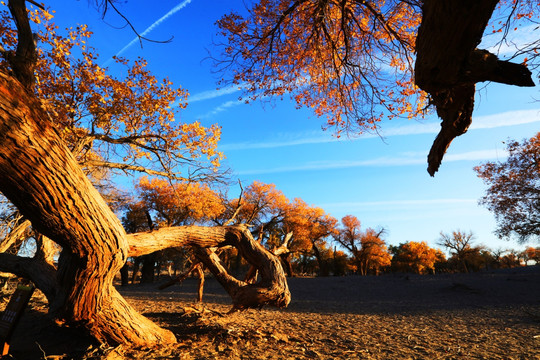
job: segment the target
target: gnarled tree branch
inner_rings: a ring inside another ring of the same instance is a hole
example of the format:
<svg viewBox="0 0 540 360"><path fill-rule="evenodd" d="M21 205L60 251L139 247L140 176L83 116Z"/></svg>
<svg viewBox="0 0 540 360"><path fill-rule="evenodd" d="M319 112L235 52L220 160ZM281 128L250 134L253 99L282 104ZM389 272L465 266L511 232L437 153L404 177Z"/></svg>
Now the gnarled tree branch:
<svg viewBox="0 0 540 360"><path fill-rule="evenodd" d="M439 116L442 120L440 132L434 142L428 157L428 172L433 176L440 166L443 156L454 138L465 133L471 124L474 104L475 84L482 81L493 81L516 86L534 86L530 72L525 65L502 61L488 51L477 49L489 20L499 0L425 0L422 8L423 14L416 42L417 57L415 67L415 82L422 89L430 94Z"/></svg>
<svg viewBox="0 0 540 360"><path fill-rule="evenodd" d="M254 240L247 226L242 225L217 227L187 226L164 228L152 232L131 234L127 235L129 246L129 256L138 256L154 252L165 248L187 246L194 246L196 250L196 255L214 275L232 298L234 309L241 309L266 305L272 305L278 307L286 307L290 301L290 294L284 273L278 258L267 250L260 244ZM229 245L234 246L247 261L258 269L262 279L254 285L237 279L228 273L217 255L211 248L220 248Z"/></svg>

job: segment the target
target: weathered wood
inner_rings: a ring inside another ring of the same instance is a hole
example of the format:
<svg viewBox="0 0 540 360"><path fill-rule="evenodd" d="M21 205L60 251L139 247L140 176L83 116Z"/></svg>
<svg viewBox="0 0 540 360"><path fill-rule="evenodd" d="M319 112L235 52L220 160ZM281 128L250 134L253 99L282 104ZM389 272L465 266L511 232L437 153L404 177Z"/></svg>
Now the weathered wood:
<svg viewBox="0 0 540 360"><path fill-rule="evenodd" d="M145 232L130 234L126 235L129 247L129 256L137 257L142 255L149 254L162 249L188 246L211 247L221 247L231 244L226 241L227 233L235 227L219 227L191 226L180 226L176 227L167 227L158 229L151 232Z"/></svg>
<svg viewBox="0 0 540 360"><path fill-rule="evenodd" d="M7 236L4 237L0 243L0 253L6 252L9 248L15 244L24 240L27 231L31 224L29 220L24 220L15 226L14 226Z"/></svg>
<svg viewBox="0 0 540 360"><path fill-rule="evenodd" d="M471 124L474 105L475 83L485 81L493 81L516 86L534 86L530 72L525 65L501 61L494 55L485 50L476 49L481 40L489 20L499 0L425 0L422 7L422 22L417 34L416 45L415 82L420 88L429 93L439 116L442 120L440 133L435 140L428 156L428 172L433 176L440 166L443 156L454 138L465 133Z"/></svg>
<svg viewBox="0 0 540 360"><path fill-rule="evenodd" d="M35 229L62 246L63 250L59 260L57 283L59 287L51 310L67 321L81 324L97 339L111 343L127 343L142 345L176 341L172 333L159 327L135 311L116 291L112 285L115 275L125 262L127 254L127 244L124 230L118 220L86 177L41 108L40 103L11 76L0 71L0 174L0 190L32 224Z"/></svg>
<svg viewBox="0 0 540 360"><path fill-rule="evenodd" d="M164 228L151 232L131 234L127 235L130 251L128 256L138 256L161 249L174 247L193 246L196 250L196 256L212 273L233 299L234 309L241 309L266 305L272 305L278 307L286 307L290 301L290 294L283 269L278 258L260 244L254 240L247 226L243 225L217 227L184 226ZM261 275L261 281L254 284L239 280L230 275L216 253L209 248L221 248L227 246L235 246L239 252Z"/></svg>
<svg viewBox="0 0 540 360"><path fill-rule="evenodd" d="M285 307L290 303L291 296L288 287L285 274L278 258L253 239L251 233L246 226L227 227L229 231L226 236L226 243L235 246L245 259L257 268L261 277L260 281L254 284L249 284L235 278L228 273L218 256L211 249L196 248L196 255L212 273L233 299L233 309L259 308L265 305L272 305L280 308Z"/></svg>

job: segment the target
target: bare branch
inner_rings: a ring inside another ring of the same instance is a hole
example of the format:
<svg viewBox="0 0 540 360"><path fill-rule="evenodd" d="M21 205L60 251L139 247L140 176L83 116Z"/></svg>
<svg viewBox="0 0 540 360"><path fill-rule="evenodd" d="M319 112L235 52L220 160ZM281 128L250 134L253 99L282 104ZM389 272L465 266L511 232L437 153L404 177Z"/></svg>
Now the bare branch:
<svg viewBox="0 0 540 360"><path fill-rule="evenodd" d="M25 3L25 0L9 0L8 5L9 9L16 24L17 28L18 43L15 55L7 53L3 54L9 54L7 59L16 77L27 90L32 90L35 81L34 70L37 59L34 37L31 30Z"/></svg>

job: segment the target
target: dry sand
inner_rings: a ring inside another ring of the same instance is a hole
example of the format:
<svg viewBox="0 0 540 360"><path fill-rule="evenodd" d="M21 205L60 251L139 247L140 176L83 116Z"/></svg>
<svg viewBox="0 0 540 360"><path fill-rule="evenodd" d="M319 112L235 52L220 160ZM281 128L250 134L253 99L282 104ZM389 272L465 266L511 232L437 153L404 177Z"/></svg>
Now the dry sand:
<svg viewBox="0 0 540 360"><path fill-rule="evenodd" d="M411 275L355 276L319 278L291 278L289 282L293 300L288 308L281 310L268 308L224 315L230 308L230 298L213 279L206 280L204 305L193 303L196 296L196 279L188 279L184 284L159 291L156 286L138 285L120 288L121 292L140 312L176 334L179 343L150 349L112 348L100 347L71 329L59 328L45 318L43 304L34 300L17 330L12 346L12 356L16 359L103 359L207 359L540 359L540 266L484 273L425 276Z"/></svg>

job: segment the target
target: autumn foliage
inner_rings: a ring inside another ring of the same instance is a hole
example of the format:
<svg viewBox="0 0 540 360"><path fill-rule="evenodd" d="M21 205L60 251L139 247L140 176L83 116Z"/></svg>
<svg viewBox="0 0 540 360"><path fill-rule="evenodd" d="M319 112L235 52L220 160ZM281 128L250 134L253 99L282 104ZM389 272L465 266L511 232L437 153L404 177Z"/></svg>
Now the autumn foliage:
<svg viewBox="0 0 540 360"><path fill-rule="evenodd" d="M485 196L481 199L480 203L488 208L495 216L498 224L497 235L505 238L515 235L519 241L524 242L530 239L540 239L540 199L538 195L540 191L539 179L540 175L540 133L529 139L521 142L510 140L507 144L508 157L505 161L489 162L474 168L478 175L488 186Z"/></svg>
<svg viewBox="0 0 540 360"><path fill-rule="evenodd" d="M37 37L39 44L35 72L36 80L35 91L56 127L74 155L88 173L100 168L150 173L176 179L184 179L188 177L184 168L188 165L192 167L192 174L196 168L200 178L215 176L222 154L217 151L217 143L220 137L220 126L203 127L199 122L183 123L178 119L180 110L186 107L187 90L173 87L172 82L167 78L160 80L151 74L144 59L140 58L132 62L121 58L114 58L115 65L123 67L124 78L117 78L109 74L107 69L98 64L100 60L96 50L86 44L93 34L85 24L60 31L52 21L52 13L39 11L31 12L31 19L38 27ZM9 15L4 9L0 14L0 41L7 51L12 50L16 43L16 34ZM7 67L6 62L1 62L0 66Z"/></svg>
<svg viewBox="0 0 540 360"><path fill-rule="evenodd" d="M416 2L394 1L309 1L261 0L248 9L248 16L232 13L217 21L224 44L219 66L233 73L233 83L243 86L252 99L271 95L280 97L289 93L298 106L311 107L318 116L326 115L328 127L358 131L375 129L382 117L404 115L415 117L424 105L424 99L412 82L412 65L416 30L420 22L420 13Z"/></svg>
<svg viewBox="0 0 540 360"><path fill-rule="evenodd" d="M385 241L380 237L384 234L384 230L376 231L372 228L368 228L364 231L361 230L361 224L357 217L351 215L347 215L341 219L342 226L339 230L338 234L334 237L337 242L350 252L353 258L354 267L354 271L362 275L366 275L370 273L378 274L381 270L390 265L391 261L391 257L389 253Z"/></svg>
<svg viewBox="0 0 540 360"><path fill-rule="evenodd" d="M328 126L341 130L363 131L376 128L379 120L405 115L416 118L427 104L423 93L414 85L413 78L417 33L422 17L422 2L395 0L357 1L352 0L338 1L331 0L313 1L259 0L247 8L245 15L234 12L223 17L217 22L223 43L217 66L231 74L233 83L241 86L252 99L274 95L280 97L289 93L298 105L313 109L318 116L326 115ZM520 1L504 0L498 2L498 7L490 22L490 31L501 35L495 38L503 44L511 32L523 27L540 23L540 11L538 1ZM521 45L516 43L514 57L524 57L523 61L535 69L538 65L538 41Z"/></svg>
<svg viewBox="0 0 540 360"><path fill-rule="evenodd" d="M392 269L401 272L409 272L419 274L435 273L435 265L438 263L442 263L445 261L445 257L441 250L429 247L425 241L419 242L410 241L410 242L403 243L398 246L391 247L391 252L393 253L392 264Z"/></svg>
<svg viewBox="0 0 540 360"><path fill-rule="evenodd" d="M155 221L162 226L167 226L190 225L195 223L202 224L222 214L225 208L218 193L210 188L207 184L191 182L178 182L172 183L164 179L142 177L136 185L136 189L139 194L139 199L146 209L156 215Z"/></svg>

